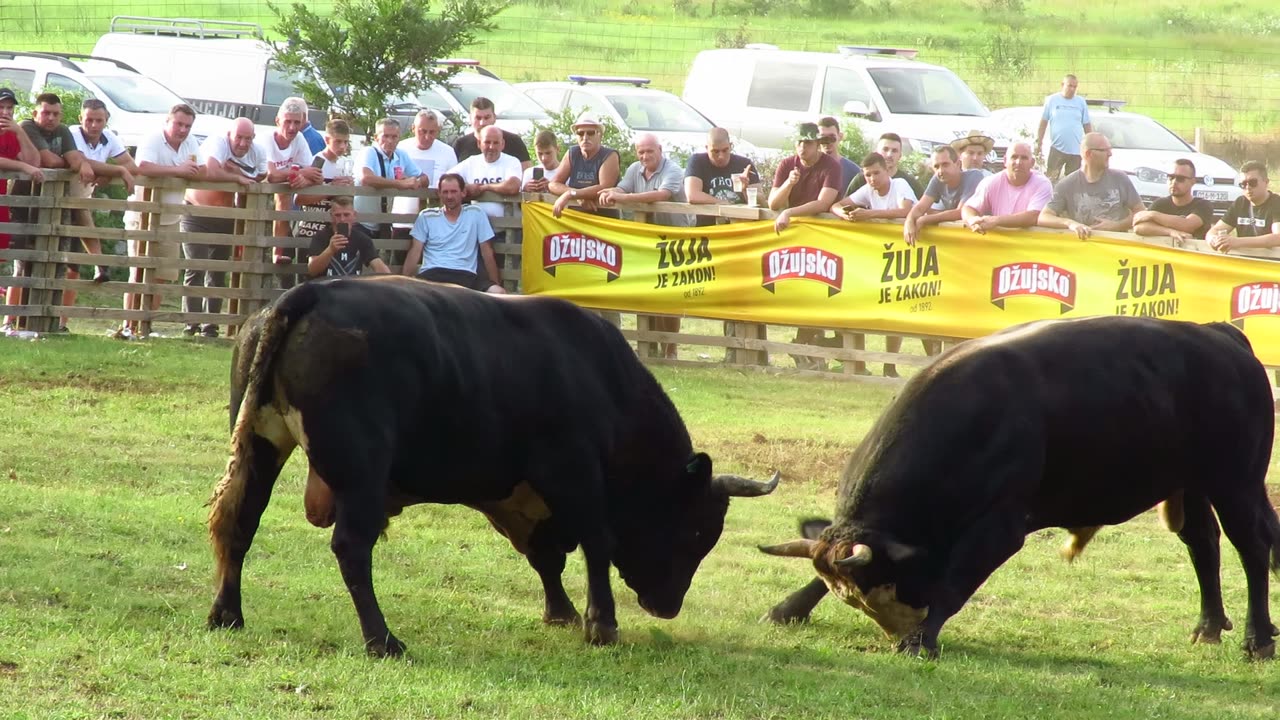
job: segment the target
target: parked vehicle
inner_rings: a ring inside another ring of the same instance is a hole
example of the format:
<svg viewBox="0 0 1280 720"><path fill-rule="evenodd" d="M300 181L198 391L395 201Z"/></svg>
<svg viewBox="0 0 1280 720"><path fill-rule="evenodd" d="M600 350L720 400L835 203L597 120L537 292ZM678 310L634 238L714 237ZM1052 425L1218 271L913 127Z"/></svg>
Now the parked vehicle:
<svg viewBox="0 0 1280 720"><path fill-rule="evenodd" d="M169 111L174 105L186 102L169 88L120 61L83 54L0 50L0 86L11 88L18 93L37 93L47 86L63 90L79 92L103 101L110 114L109 126L127 147L136 147L141 138L162 128ZM210 134L225 133L232 125L230 120L201 113L197 117L191 134L201 141ZM79 118L67 117L64 121L69 125L79 122Z"/></svg>
<svg viewBox="0 0 1280 720"><path fill-rule="evenodd" d="M615 124L634 133L649 132L656 136L666 149L677 149L686 154L704 151L708 131L716 125L710 119L676 95L648 87L650 81L645 78L602 76L570 75L567 82L533 82L519 83L514 85L543 107L557 112L569 107L576 113L586 110L613 120ZM735 153L755 156L758 151L755 145L734 137Z"/></svg>
<svg viewBox="0 0 1280 720"><path fill-rule="evenodd" d="M947 68L915 61L915 50L843 45L834 53L784 51L770 45L753 44L743 48L702 51L694 58L681 97L719 125L759 146L788 150L797 123L815 120L823 115L852 119L870 141L885 132L895 132L904 139L904 151L926 153L976 129L986 129L990 112L963 81ZM1004 147L1000 145L987 160L994 166L1002 162Z"/></svg>
<svg viewBox="0 0 1280 720"><path fill-rule="evenodd" d="M452 118L465 132L470 114L470 104L477 97L485 97L494 102L498 127L522 136L532 131L535 123L548 123L550 118L541 106L529 99L518 89L484 68L476 60L462 59L441 60L441 64L461 66L460 70L445 85L434 85L413 98L405 98L396 107L397 113L404 112L411 116L420 108L433 109L447 118Z"/></svg>
<svg viewBox="0 0 1280 720"><path fill-rule="evenodd" d="M1212 201L1216 215L1221 216L1242 192L1235 184L1236 170L1228 163L1216 157L1199 152L1175 133L1148 116L1119 110L1125 104L1120 101L1087 99L1090 110L1093 129L1106 135L1112 145L1111 168L1122 171L1129 175L1145 204L1149 205L1157 199L1168 195L1167 174L1175 159L1186 158L1195 164L1198 177L1193 188L1193 195ZM1009 142L1020 141L1033 142L1042 113L1040 106L1022 106L995 110L991 115L996 131ZM1047 136L1041 151L1047 156L1049 140Z"/></svg>

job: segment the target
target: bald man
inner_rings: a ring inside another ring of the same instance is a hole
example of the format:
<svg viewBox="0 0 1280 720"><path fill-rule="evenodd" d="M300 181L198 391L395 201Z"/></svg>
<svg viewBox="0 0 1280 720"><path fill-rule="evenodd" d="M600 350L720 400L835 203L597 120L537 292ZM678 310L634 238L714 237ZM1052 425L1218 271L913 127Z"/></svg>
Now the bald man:
<svg viewBox="0 0 1280 720"><path fill-rule="evenodd" d="M747 200L745 189L760 186L760 177L752 166L750 159L732 152L733 146L729 134L725 129L716 127L708 132L706 152L694 154L690 156L684 179L684 189L687 201L692 204L745 204ZM716 217L699 215L695 223L700 226L715 225Z"/></svg>
<svg viewBox="0 0 1280 720"><path fill-rule="evenodd" d="M210 182L234 183L243 187L265 180L267 173L267 157L265 151L255 143L255 127L250 119L240 116L225 135L211 136L200 146L198 158ZM235 221L229 218L202 217L197 212L181 216L181 231L232 235ZM234 207L236 193L228 191L187 189L184 201L195 207ZM231 244L182 243L187 260L226 260L230 258ZM224 287L225 271L186 269L182 283L188 287ZM221 310L221 298L182 296L182 312L218 314ZM184 330L185 335L201 334L205 337L218 337L217 323L187 323Z"/></svg>
<svg viewBox="0 0 1280 720"><path fill-rule="evenodd" d="M518 158L504 152L506 141L503 131L498 127L491 125L479 129L480 154L467 157L448 171L460 175L466 181L465 196L474 201L481 195L491 192L499 195L514 196L519 194L523 169ZM491 217L501 217L504 213L503 203L489 202L474 202Z"/></svg>

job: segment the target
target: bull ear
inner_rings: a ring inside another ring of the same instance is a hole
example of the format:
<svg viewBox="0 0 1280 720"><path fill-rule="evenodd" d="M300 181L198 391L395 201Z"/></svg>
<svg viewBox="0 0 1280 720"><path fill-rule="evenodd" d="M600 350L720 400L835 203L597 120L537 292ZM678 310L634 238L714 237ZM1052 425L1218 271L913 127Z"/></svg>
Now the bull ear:
<svg viewBox="0 0 1280 720"><path fill-rule="evenodd" d="M685 471L686 475L694 479L700 484L704 484L709 482L712 474L712 462L710 457L704 452L698 452L691 457L686 466Z"/></svg>
<svg viewBox="0 0 1280 720"><path fill-rule="evenodd" d="M801 521L799 527L800 533L802 537L812 540L816 540L826 528L832 524L830 520L819 518L810 518Z"/></svg>

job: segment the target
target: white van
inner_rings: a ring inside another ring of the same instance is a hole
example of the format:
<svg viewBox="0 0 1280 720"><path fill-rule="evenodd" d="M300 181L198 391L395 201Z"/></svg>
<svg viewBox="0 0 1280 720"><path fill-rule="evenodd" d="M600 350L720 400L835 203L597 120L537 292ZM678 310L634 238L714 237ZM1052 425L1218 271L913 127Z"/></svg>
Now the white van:
<svg viewBox="0 0 1280 720"><path fill-rule="evenodd" d="M798 122L815 122L820 116L851 117L872 142L883 132L895 132L904 139L904 152L931 152L936 146L969 134L974 129L985 130L990 113L969 87L947 68L915 61L915 50L841 45L837 53L786 51L767 45L750 45L745 48L708 50L697 54L687 77L682 98L721 126L759 146L788 150ZM988 158L989 163L1001 162L1003 146Z"/></svg>

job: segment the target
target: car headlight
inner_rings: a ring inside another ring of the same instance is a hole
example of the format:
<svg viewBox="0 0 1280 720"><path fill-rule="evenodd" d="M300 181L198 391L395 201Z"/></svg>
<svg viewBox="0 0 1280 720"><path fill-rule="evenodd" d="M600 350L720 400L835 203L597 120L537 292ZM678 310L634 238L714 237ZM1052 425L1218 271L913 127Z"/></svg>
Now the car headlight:
<svg viewBox="0 0 1280 720"><path fill-rule="evenodd" d="M1135 169L1134 174L1139 180L1145 182L1162 184L1167 182L1169 176L1166 172L1147 167L1140 167Z"/></svg>

